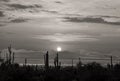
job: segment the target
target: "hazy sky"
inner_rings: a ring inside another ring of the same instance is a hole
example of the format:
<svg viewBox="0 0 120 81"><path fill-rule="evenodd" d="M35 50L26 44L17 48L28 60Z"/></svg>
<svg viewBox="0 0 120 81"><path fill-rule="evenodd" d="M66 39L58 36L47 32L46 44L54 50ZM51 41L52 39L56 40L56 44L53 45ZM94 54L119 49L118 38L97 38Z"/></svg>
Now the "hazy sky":
<svg viewBox="0 0 120 81"><path fill-rule="evenodd" d="M78 56L85 57L95 57L101 58L106 57L112 55L116 57L120 57L120 5L120 1L118 0L0 0L0 48L1 50L7 48L7 47L10 43L13 45L15 53L23 53L23 56L26 52L29 53L34 54L39 51L52 50L56 50L57 46L61 46L64 51L65 51L62 56L70 57L74 57L77 58ZM70 53L69 54L71 55L64 55L66 54Z"/></svg>

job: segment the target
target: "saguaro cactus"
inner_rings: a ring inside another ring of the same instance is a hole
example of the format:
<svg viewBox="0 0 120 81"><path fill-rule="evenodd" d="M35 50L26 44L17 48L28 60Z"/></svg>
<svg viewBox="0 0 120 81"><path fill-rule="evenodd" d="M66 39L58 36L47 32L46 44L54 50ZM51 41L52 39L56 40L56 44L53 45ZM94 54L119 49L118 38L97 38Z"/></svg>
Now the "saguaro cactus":
<svg viewBox="0 0 120 81"><path fill-rule="evenodd" d="M72 58L72 60L72 68L74 65L73 66L74 61Z"/></svg>
<svg viewBox="0 0 120 81"><path fill-rule="evenodd" d="M12 51L11 44L8 48L9 56L9 61L8 61L10 65L11 63L11 57Z"/></svg>
<svg viewBox="0 0 120 81"><path fill-rule="evenodd" d="M2 52L1 50L0 52L0 60L1 64L4 60L3 58L2 60L2 54L1 56Z"/></svg>
<svg viewBox="0 0 120 81"><path fill-rule="evenodd" d="M8 62L9 58L9 56L7 52L6 54L6 62Z"/></svg>
<svg viewBox="0 0 120 81"><path fill-rule="evenodd" d="M111 55L110 60L110 66L112 70L113 67L113 57Z"/></svg>
<svg viewBox="0 0 120 81"><path fill-rule="evenodd" d="M79 69L82 65L81 58L79 58L79 63L78 61L77 66Z"/></svg>
<svg viewBox="0 0 120 81"><path fill-rule="evenodd" d="M12 62L14 64L15 57L15 53L13 51Z"/></svg>
<svg viewBox="0 0 120 81"><path fill-rule="evenodd" d="M57 68L61 66L61 62L59 62L59 57L57 52L55 59L54 57L54 64L56 68Z"/></svg>
<svg viewBox="0 0 120 81"><path fill-rule="evenodd" d="M27 64L27 58L25 58L25 67Z"/></svg>
<svg viewBox="0 0 120 81"><path fill-rule="evenodd" d="M47 50L47 52L44 56L45 69L48 69L49 67L49 52Z"/></svg>
<svg viewBox="0 0 120 81"><path fill-rule="evenodd" d="M2 51L0 51L0 58L1 60L1 55Z"/></svg>

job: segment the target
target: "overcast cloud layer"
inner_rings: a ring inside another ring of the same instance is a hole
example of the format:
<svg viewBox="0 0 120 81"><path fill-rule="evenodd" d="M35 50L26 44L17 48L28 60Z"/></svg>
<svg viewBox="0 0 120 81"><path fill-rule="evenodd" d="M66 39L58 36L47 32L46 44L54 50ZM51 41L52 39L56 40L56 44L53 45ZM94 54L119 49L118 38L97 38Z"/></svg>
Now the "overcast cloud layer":
<svg viewBox="0 0 120 81"><path fill-rule="evenodd" d="M22 53L27 55L26 51L24 50L33 50L33 51L30 56L31 56L36 53L36 49L37 51L56 50L56 46L61 46L65 52L61 55L69 58L75 56L76 59L78 57L76 56L86 57L101 58L112 55L118 58L119 57L120 43L120 8L120 1L118 0L65 0L28 0L0 0L0 48L1 50L7 48L7 47L10 43L13 45L14 49L18 49L19 51L23 51ZM87 52L82 52L82 54L81 55L80 50L84 50ZM72 54L67 56L65 53L70 54ZM17 51L16 52L19 54Z"/></svg>

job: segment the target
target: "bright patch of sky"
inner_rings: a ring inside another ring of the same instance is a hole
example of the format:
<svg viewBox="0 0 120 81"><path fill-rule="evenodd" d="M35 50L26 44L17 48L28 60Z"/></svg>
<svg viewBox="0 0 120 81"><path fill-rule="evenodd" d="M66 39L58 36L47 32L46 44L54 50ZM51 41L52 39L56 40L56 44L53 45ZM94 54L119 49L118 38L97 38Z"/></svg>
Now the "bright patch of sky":
<svg viewBox="0 0 120 81"><path fill-rule="evenodd" d="M98 56L107 51L108 55L112 53L117 51L116 56L118 55L120 47L120 17L120 13L119 15L120 9L120 1L118 0L66 0L17 0L1 0L0 3L0 49L4 49L5 48L11 43L13 44L14 48L21 50L22 49L24 53L26 49L33 50L40 50L44 49L48 50L52 50L56 49L57 46L61 46L63 50L71 51L72 50L77 52L78 53L81 49L88 50L94 50L96 54L97 53L98 53L97 58ZM91 56L89 53L87 57ZM102 53L101 52L98 51L102 51Z"/></svg>

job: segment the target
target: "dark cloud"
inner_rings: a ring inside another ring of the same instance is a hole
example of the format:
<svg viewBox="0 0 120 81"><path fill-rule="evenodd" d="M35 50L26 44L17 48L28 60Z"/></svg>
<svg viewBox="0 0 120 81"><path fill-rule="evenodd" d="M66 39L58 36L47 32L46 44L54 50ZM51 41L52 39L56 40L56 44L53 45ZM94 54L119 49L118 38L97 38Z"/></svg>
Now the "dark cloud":
<svg viewBox="0 0 120 81"><path fill-rule="evenodd" d="M7 4L8 6L13 8L16 9L22 9L35 8L42 8L42 6L37 4L32 5L28 5L16 4Z"/></svg>
<svg viewBox="0 0 120 81"><path fill-rule="evenodd" d="M103 16L98 18L92 17L83 17L85 18L77 17L64 17L66 23L67 22L73 22L78 23L82 22L91 23L96 23L107 24L120 25L120 22L110 22L106 21L102 18L103 17L107 17L112 18L109 16ZM117 18L118 18L118 17L117 16Z"/></svg>
<svg viewBox="0 0 120 81"><path fill-rule="evenodd" d="M45 10L42 10L42 11L50 13L57 14L59 12L55 11Z"/></svg>
<svg viewBox="0 0 120 81"><path fill-rule="evenodd" d="M3 12L1 10L0 12L0 17L1 17L5 16Z"/></svg>
<svg viewBox="0 0 120 81"><path fill-rule="evenodd" d="M14 19L9 22L16 23L21 23L29 21L27 20L29 19L19 18L18 19Z"/></svg>
<svg viewBox="0 0 120 81"><path fill-rule="evenodd" d="M62 4L62 2L60 1L55 1L55 3Z"/></svg>
<svg viewBox="0 0 120 81"><path fill-rule="evenodd" d="M0 0L1 1L5 2L9 2L11 0Z"/></svg>
<svg viewBox="0 0 120 81"><path fill-rule="evenodd" d="M5 26L5 24L0 24L0 28L1 27Z"/></svg>
<svg viewBox="0 0 120 81"><path fill-rule="evenodd" d="M120 18L120 17L116 16L109 16L103 15L105 16L97 16L100 17L111 18Z"/></svg>

